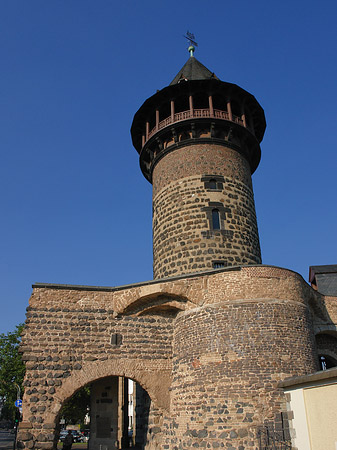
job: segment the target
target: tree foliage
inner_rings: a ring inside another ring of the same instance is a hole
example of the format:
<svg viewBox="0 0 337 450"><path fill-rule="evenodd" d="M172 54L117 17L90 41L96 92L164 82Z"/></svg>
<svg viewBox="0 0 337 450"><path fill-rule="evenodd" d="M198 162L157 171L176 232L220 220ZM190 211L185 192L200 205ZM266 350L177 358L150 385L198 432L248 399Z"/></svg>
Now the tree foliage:
<svg viewBox="0 0 337 450"><path fill-rule="evenodd" d="M24 324L19 324L14 331L0 334L0 396L3 401L3 407L1 413L1 419L14 420L16 411L14 403L17 398L17 386L19 386L22 398L23 389L22 385L25 373L25 368L20 353L19 355L20 336L23 330Z"/></svg>
<svg viewBox="0 0 337 450"><path fill-rule="evenodd" d="M90 386L85 386L75 393L63 406L61 411L60 416L65 419L66 424L79 424L84 425L84 421L85 417L89 410L90 404Z"/></svg>

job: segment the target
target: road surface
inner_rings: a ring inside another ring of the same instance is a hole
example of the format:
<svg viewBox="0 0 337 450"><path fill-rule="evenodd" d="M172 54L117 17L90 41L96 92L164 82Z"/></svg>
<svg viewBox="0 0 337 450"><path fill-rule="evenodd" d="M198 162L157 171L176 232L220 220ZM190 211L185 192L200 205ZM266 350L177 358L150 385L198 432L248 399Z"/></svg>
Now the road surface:
<svg viewBox="0 0 337 450"><path fill-rule="evenodd" d="M10 434L10 432L2 430L0 430L0 449L3 450L12 450L13 448L13 446L14 434Z"/></svg>

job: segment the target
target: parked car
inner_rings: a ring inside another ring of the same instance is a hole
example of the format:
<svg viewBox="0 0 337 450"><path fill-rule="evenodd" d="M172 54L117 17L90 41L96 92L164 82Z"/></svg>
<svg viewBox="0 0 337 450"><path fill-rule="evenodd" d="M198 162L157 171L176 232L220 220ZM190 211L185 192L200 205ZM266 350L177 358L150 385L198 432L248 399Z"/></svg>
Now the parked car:
<svg viewBox="0 0 337 450"><path fill-rule="evenodd" d="M68 433L68 431L66 430L61 430L59 437L59 439L62 443L64 440L64 439Z"/></svg>
<svg viewBox="0 0 337 450"><path fill-rule="evenodd" d="M88 431L83 431L82 434L82 442L88 442L89 440L90 432Z"/></svg>
<svg viewBox="0 0 337 450"><path fill-rule="evenodd" d="M74 442L83 442L83 436L79 431L75 430L71 430L73 435Z"/></svg>
<svg viewBox="0 0 337 450"><path fill-rule="evenodd" d="M83 442L83 437L81 433L79 431L75 430L70 430L72 434L73 438L73 442ZM59 437L61 442L63 442L65 438L68 433L69 430L62 430L60 433L60 437Z"/></svg>

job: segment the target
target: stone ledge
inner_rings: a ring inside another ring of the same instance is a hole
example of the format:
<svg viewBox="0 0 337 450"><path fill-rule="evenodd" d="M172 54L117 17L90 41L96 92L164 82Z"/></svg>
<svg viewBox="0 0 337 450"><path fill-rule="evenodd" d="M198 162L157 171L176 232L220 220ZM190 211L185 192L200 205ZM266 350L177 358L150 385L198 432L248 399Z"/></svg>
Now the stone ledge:
<svg viewBox="0 0 337 450"><path fill-rule="evenodd" d="M32 423L27 421L24 421L20 422L19 426L19 430L22 429L32 429Z"/></svg>
<svg viewBox="0 0 337 450"><path fill-rule="evenodd" d="M283 388L292 387L305 384L311 384L316 382L325 381L336 379L337 382L337 367L323 371L319 371L312 374L296 377L291 377L279 382L278 386Z"/></svg>

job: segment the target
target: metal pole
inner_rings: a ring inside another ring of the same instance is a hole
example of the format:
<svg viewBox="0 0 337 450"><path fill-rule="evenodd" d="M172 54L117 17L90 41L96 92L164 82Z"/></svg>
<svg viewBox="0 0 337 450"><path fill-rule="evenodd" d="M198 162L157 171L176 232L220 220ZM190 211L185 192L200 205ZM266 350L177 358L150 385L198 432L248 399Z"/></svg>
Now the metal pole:
<svg viewBox="0 0 337 450"><path fill-rule="evenodd" d="M12 383L16 386L17 390L17 399L20 399L21 393L19 385L16 383Z"/></svg>
<svg viewBox="0 0 337 450"><path fill-rule="evenodd" d="M17 434L17 430L18 426L16 426L15 431L13 446L13 450L16 450Z"/></svg>
<svg viewBox="0 0 337 450"><path fill-rule="evenodd" d="M18 428L19 424L19 420L16 424L15 431L13 446L13 450L16 450L17 436ZM17 390L17 400L21 399L20 398L21 393L19 385L16 383L12 383L16 386ZM18 406L17 408L20 415L20 411ZM17 413L16 416L17 418Z"/></svg>

